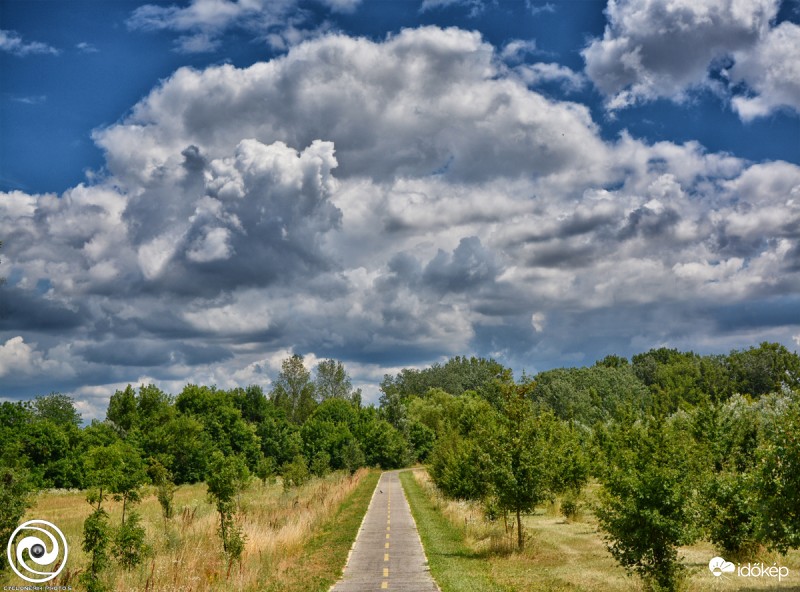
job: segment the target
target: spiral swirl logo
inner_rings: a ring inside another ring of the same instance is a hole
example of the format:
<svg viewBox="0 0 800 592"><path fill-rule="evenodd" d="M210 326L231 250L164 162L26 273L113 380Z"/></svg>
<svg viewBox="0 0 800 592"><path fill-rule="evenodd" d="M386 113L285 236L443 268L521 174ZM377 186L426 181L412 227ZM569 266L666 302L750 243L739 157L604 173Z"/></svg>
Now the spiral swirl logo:
<svg viewBox="0 0 800 592"><path fill-rule="evenodd" d="M51 523L43 520L30 520L17 527L8 540L7 553L9 563L16 574L27 582L36 583L42 583L54 579L62 570L67 563L68 547L65 536L58 527Z"/></svg>

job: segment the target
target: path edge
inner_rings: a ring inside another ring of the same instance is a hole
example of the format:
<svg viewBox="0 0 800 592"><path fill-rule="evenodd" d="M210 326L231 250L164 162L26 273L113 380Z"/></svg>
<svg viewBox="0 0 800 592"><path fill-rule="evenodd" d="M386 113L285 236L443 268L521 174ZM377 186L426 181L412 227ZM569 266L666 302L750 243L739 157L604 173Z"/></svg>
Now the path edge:
<svg viewBox="0 0 800 592"><path fill-rule="evenodd" d="M344 576L344 572L349 564L353 552L363 528L366 517L373 502L380 485L381 480L386 472L382 471L377 482L369 503L363 517L353 542L350 547L346 561L337 580L332 584L328 590L328 592L332 592L334 588L338 585ZM404 488L403 490L404 496L405 494ZM424 552L424 546L423 548L423 554Z"/></svg>
<svg viewBox="0 0 800 592"><path fill-rule="evenodd" d="M399 477L400 473L405 472L411 473L411 477L414 478L413 473L418 470L427 470L423 468L406 468L408 469L398 470L398 480L400 483L401 489L409 507L409 511L416 533L421 548L425 559L425 564L431 579L434 583L438 591L441 592L441 588L435 578L431 570L424 544L421 538L413 512L411 504L406 493L405 487Z"/></svg>

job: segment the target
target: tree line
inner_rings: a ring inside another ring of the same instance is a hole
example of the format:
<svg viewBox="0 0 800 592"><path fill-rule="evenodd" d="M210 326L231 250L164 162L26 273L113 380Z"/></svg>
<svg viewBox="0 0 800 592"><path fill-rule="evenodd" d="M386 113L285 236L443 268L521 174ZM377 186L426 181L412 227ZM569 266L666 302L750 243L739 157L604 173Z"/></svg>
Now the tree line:
<svg viewBox="0 0 800 592"><path fill-rule="evenodd" d="M449 496L480 501L489 519L504 520L522 549L527 538L521 517L558 495L565 515L575 515L589 480L600 482L599 502L593 508L611 553L626 569L640 574L650 589L675 590L685 573L676 549L701 538L711 541L729 558L743 557L761 546L784 551L800 546L800 357L778 344L766 344L711 357L659 347L629 359L611 354L591 367L555 369L514 379L511 371L492 359L457 357L421 370L409 369L383 377L379 406L364 405L341 362L327 359L309 373L299 354L286 359L268 394L258 386L226 390L190 384L174 397L149 384L117 391L111 398L105 419L83 427L70 397L52 393L29 402L0 404L0 535L8 536L24 511L27 490L52 487L84 488L93 510L84 530L84 548L92 557L87 584L113 556L123 565L132 565L148 552L135 509L143 483L155 486L166 524L171 515L171 494L177 484L205 481L216 509L223 552L234 562L245 544L236 519L235 494L255 476L266 481L279 475L287 489L332 470L354 471L361 466L399 467L426 462L436 485ZM111 529L103 504L109 494L124 503L121 524Z"/></svg>

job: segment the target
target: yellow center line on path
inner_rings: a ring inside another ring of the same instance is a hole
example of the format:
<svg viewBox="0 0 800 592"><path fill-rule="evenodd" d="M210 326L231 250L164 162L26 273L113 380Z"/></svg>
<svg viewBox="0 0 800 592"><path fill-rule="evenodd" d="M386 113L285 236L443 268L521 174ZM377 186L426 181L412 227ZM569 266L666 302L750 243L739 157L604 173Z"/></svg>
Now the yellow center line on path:
<svg viewBox="0 0 800 592"><path fill-rule="evenodd" d="M388 589L388 583L387 581L383 581L381 584L381 589Z"/></svg>
<svg viewBox="0 0 800 592"><path fill-rule="evenodd" d="M387 542L385 544L385 549L389 549L390 548L390 544L391 543Z"/></svg>
<svg viewBox="0 0 800 592"><path fill-rule="evenodd" d="M388 578L389 574L389 570L388 568L384 568L383 571L383 576L384 578Z"/></svg>
<svg viewBox="0 0 800 592"><path fill-rule="evenodd" d="M389 555L390 554L386 553L384 555L384 561L387 562L389 561Z"/></svg>

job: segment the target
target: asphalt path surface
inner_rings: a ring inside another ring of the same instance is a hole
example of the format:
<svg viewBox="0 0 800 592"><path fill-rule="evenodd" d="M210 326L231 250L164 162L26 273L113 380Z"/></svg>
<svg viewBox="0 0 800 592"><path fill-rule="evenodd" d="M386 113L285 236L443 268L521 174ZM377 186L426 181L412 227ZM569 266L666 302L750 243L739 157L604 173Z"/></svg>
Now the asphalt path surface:
<svg viewBox="0 0 800 592"><path fill-rule="evenodd" d="M356 539L341 579L331 588L331 592L368 592L386 590L405 592L439 592L439 588L431 577L422 545L406 498L396 471L382 473Z"/></svg>

